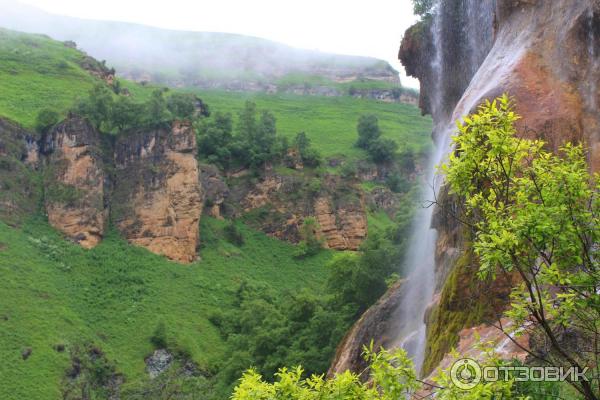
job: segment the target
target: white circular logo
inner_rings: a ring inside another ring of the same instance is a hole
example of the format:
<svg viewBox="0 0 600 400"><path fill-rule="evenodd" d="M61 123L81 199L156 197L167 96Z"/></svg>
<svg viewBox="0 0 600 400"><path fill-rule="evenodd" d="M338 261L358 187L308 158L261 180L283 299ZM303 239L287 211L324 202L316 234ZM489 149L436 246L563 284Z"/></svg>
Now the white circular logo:
<svg viewBox="0 0 600 400"><path fill-rule="evenodd" d="M478 363L475 360L467 358L463 358L456 361L451 368L450 375L453 384L457 387L464 390L471 390L481 382L482 376L482 370Z"/></svg>

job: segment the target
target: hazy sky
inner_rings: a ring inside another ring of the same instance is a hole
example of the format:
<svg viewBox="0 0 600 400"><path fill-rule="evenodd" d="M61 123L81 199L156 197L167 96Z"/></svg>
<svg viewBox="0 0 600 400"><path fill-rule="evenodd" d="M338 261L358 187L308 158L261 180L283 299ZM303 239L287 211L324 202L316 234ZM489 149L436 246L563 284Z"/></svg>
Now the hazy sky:
<svg viewBox="0 0 600 400"><path fill-rule="evenodd" d="M84 18L131 22L171 29L199 31L229 32L263 37L298 47L345 54L371 56L387 60L393 67L402 71L402 80L405 85L418 87L418 82L405 77L397 56L398 49L403 33L416 19L412 12L411 0L220 0L22 0L23 3L33 5L53 13Z"/></svg>

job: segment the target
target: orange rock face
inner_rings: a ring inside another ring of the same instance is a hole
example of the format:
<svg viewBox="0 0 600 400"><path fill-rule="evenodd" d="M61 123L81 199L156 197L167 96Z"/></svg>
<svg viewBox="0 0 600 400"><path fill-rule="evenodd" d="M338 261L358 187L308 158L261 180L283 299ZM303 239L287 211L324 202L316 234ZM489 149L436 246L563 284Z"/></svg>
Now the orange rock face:
<svg viewBox="0 0 600 400"><path fill-rule="evenodd" d="M99 150L99 139L98 132L82 119L72 118L58 125L48 136L44 144L45 151L49 153L46 169L46 188L45 205L50 224L78 243L85 248L91 248L97 245L101 240L105 229L107 214L104 204L104 175L102 162Z"/></svg>
<svg viewBox="0 0 600 400"><path fill-rule="evenodd" d="M125 138L117 143L116 154L117 180L115 190L113 209L117 226L129 242L145 247L154 253L162 255L179 262L188 263L196 259L196 251L199 239L199 221L202 210L202 202L199 178L199 170L195 155L196 151L195 135L190 125L175 123L171 130L159 130L141 133Z"/></svg>
<svg viewBox="0 0 600 400"><path fill-rule="evenodd" d="M325 240L327 248L339 250L357 250L362 242L366 239L367 233L367 220L364 208L364 202L361 198L361 204L357 207L352 206L340 208L336 210L332 209L331 199L325 197L321 197L315 201L315 216L320 228L320 234Z"/></svg>
<svg viewBox="0 0 600 400"><path fill-rule="evenodd" d="M499 23L493 48L475 76L454 113L453 119L457 119L473 110L481 101L507 93L515 99L517 113L522 117L518 124L519 133L524 136L542 138L548 143L548 147L555 151L567 141L585 143L590 149L590 167L597 172L600 167L600 49L600 3L592 1L512 2L500 2L498 19Z"/></svg>
<svg viewBox="0 0 600 400"><path fill-rule="evenodd" d="M335 176L327 176L317 192L312 192L305 187L306 183L301 177L290 175L281 175L270 171L259 183L248 183L244 190L243 184L238 184L237 188L231 187L233 198L228 199L241 206L241 210L245 213L261 209L271 216L255 227L271 236L297 244L301 239L299 231L306 217L315 217L319 226L318 235L323 241L326 248L338 250L357 250L367 236L367 218L364 193L352 183Z"/></svg>

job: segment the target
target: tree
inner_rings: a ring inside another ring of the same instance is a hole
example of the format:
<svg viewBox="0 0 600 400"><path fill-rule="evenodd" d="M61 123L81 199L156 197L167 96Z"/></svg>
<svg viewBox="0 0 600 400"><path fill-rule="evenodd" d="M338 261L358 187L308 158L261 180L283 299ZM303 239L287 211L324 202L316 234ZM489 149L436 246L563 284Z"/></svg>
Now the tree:
<svg viewBox="0 0 600 400"><path fill-rule="evenodd" d="M413 10L414 14L423 17L431 13L434 4L434 0L413 0Z"/></svg>
<svg viewBox="0 0 600 400"><path fill-rule="evenodd" d="M36 124L35 124L37 132L42 133L46 133L54 126L59 122L60 118L59 113L51 109L45 108L40 111L37 116L36 120Z"/></svg>
<svg viewBox="0 0 600 400"><path fill-rule="evenodd" d="M510 338L527 333L538 344L526 350L532 358L543 365L574 367L582 371L585 366L591 367L593 376L597 376L600 350L600 226L599 175L589 176L585 151L581 145L565 144L558 154L548 152L543 141L518 138L514 123L520 117L514 113L511 100L505 95L494 101L483 104L475 114L465 118L459 125L459 134L453 138L456 148L446 164L442 165L452 194L461 198L462 209L450 212L470 229L473 239L473 250L480 264L480 278L494 277L498 274L516 273L522 281L511 293L511 308L506 314L514 323L514 329L501 328ZM600 398L597 381L580 380L568 382L588 400Z"/></svg>
<svg viewBox="0 0 600 400"><path fill-rule="evenodd" d="M108 130L110 129L114 103L113 94L104 83L99 83L90 91L88 96L84 99L79 100L75 107L75 112L80 115L86 117L97 129L101 130L104 128Z"/></svg>
<svg viewBox="0 0 600 400"><path fill-rule="evenodd" d="M256 104L248 101L239 116L237 129L238 133L234 152L242 164L255 168L263 165L274 158L276 154L275 148L276 142L276 121L274 115L268 111L262 111L259 121L256 116L257 113Z"/></svg>
<svg viewBox="0 0 600 400"><path fill-rule="evenodd" d="M378 118L374 115L371 114L367 115L360 115L357 125L358 139L356 146L363 149L368 149L371 143L376 140L381 136L381 132L378 123Z"/></svg>
<svg viewBox="0 0 600 400"><path fill-rule="evenodd" d="M398 148L398 144L393 140L385 138L380 138L371 142L368 146L367 151L371 159L376 163L384 163L393 161L395 157Z"/></svg>
<svg viewBox="0 0 600 400"><path fill-rule="evenodd" d="M195 95L188 93L175 93L168 97L167 102L167 108L175 118L182 120L191 120L195 116L196 110L196 104L198 100Z"/></svg>
<svg viewBox="0 0 600 400"><path fill-rule="evenodd" d="M120 132L136 128L142 123L142 117L144 109L143 105L135 103L128 97L120 96L113 103L111 109L111 113L108 125L109 125L111 129L115 129Z"/></svg>
<svg viewBox="0 0 600 400"><path fill-rule="evenodd" d="M232 117L230 113L225 114L217 111L211 118L201 120L195 125L198 133L198 152L201 158L205 159L211 163L226 169L230 167L232 159L233 136L232 134L233 126Z"/></svg>
<svg viewBox="0 0 600 400"><path fill-rule="evenodd" d="M167 103L164 96L165 89L157 89L152 92L151 97L145 105L146 110L145 112L144 121L145 125L152 127L158 127L170 123L172 119L172 115L167 107Z"/></svg>
<svg viewBox="0 0 600 400"><path fill-rule="evenodd" d="M315 218L311 217L306 217L300 229L301 242L298 245L295 256L298 258L302 258L312 256L316 254L321 250L323 242L317 235L317 233L320 228Z"/></svg>
<svg viewBox="0 0 600 400"><path fill-rule="evenodd" d="M311 141L308 137L305 132L301 132L296 135L294 142L294 146L298 152L302 160L303 164L309 167L316 167L320 165L321 161L321 157L319 153L311 145Z"/></svg>

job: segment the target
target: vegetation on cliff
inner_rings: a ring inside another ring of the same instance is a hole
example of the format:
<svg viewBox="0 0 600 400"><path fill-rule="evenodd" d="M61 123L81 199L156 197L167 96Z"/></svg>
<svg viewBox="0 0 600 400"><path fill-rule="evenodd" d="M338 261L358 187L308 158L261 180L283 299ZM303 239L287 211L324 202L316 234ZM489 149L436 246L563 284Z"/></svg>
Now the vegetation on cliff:
<svg viewBox="0 0 600 400"><path fill-rule="evenodd" d="M464 206L455 216L474 232L473 250L480 264L479 276L483 278L516 272L521 281L511 293L510 307L506 314L515 324L505 333L515 336L529 334L533 344L531 349L524 348L534 362L542 365L575 367L580 371L589 366L589 376L595 376L598 369L600 308L598 250L600 235L598 213L600 209L598 175L589 176L584 146L566 143L556 155L544 149L544 141L517 138L515 124L519 117L514 111L507 95L481 106L478 113L464 119L454 140L457 148L443 168L453 193L464 198ZM587 399L598 399L600 394L597 380L568 382Z"/></svg>

